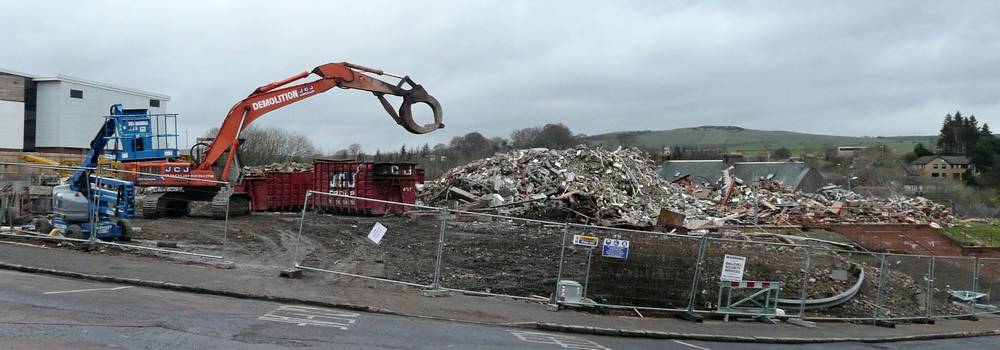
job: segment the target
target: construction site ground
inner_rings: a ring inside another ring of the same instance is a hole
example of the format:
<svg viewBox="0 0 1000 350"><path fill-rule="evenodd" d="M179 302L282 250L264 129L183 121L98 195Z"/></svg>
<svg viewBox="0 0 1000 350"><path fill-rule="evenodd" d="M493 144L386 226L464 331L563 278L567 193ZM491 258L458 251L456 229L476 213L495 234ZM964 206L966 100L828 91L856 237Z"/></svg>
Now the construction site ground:
<svg viewBox="0 0 1000 350"><path fill-rule="evenodd" d="M433 279L436 248L440 227L436 215L365 217L308 213L303 224L302 244L297 246L300 215L292 213L256 213L250 216L230 219L226 233L226 222L205 217L188 217L133 221L142 231L135 236L138 244L152 245L156 241L176 242L180 250L223 256L241 268L291 267L293 254L297 253L302 265L430 286ZM562 227L478 218L452 217L446 229L440 284L449 288L521 296L549 296L557 275ZM685 306L697 256L697 240L663 239L642 234L633 234L625 238L637 243L626 266L614 260L600 259L598 251L592 251L589 295L622 305L639 305L676 308ZM802 279L805 252L781 246L730 242L709 244L696 307L711 307L716 298L715 286L723 255L749 256L746 279L781 281L785 284L783 294L787 298L797 298ZM812 254L808 293L810 298L825 298L847 290L853 281L832 279L835 270L851 270L851 263L860 265L867 273L866 284L855 298L841 307L815 312L812 316L839 317L869 317L874 313L879 261L865 252L833 254L815 250ZM893 307L889 317L924 316L926 259L899 257L889 262L888 293L883 293L883 304ZM971 289L971 270L939 261L936 266L933 315L961 314L964 307L948 301L947 289ZM584 277L588 251L568 247L565 252L564 279L581 281ZM841 242L851 242L837 233L823 230L787 231L781 233ZM379 246L367 240L366 235L376 222L389 228L386 238ZM183 256L132 250L133 254L158 256L164 259L186 261ZM661 278L644 280L650 270ZM769 242L775 241L753 236L751 240ZM592 233L604 237L607 232Z"/></svg>
<svg viewBox="0 0 1000 350"><path fill-rule="evenodd" d="M176 243L176 250L222 256L222 260L146 250L103 246L94 251L83 251L70 244L32 239L19 240L0 245L0 259L2 263L105 276L167 282L222 291L341 304L361 305L410 315L488 323L554 323L598 327L744 336L784 334L790 337L878 337L958 331L1000 329L1000 322L989 316L979 322L944 320L935 325L903 325L892 330L867 325L832 323L810 329L782 324L776 326L741 322L727 325L712 320L700 325L671 319L642 318L628 311L611 316L569 311L547 312L540 301L526 301L507 298L458 295L441 298L420 297L419 288L318 272L307 272L301 281L278 278L279 270L290 267L297 244L299 215L286 213L256 213L248 217L232 218L228 223L204 217L167 218L154 220L133 220L140 229L133 244L155 247L157 242ZM431 284L439 222L434 215L361 217L308 213L298 254L302 265L421 284ZM441 284L452 288L527 296L548 297L558 264L560 227L460 220L449 224ZM710 247L707 251L746 253L758 262L748 268L754 274L772 274L788 261L766 251L738 244L730 247ZM885 303L908 311L914 316L921 314L919 291L907 293L886 293ZM870 281L856 301L841 308L857 316L870 316L869 302L875 289ZM889 277L892 288L919 290L914 277L921 272L893 271ZM376 221L391 229L380 247L368 242L364 236ZM566 276L574 276L574 266L581 266L587 253L568 249ZM669 247L680 262L691 261L697 251ZM594 294L601 294L600 264L593 265L598 278L592 279ZM828 265L844 267L851 257L827 261ZM834 283L824 275L812 275L818 285ZM836 233L811 231L809 235L836 239ZM964 280L942 272L940 279L954 278L956 285ZM814 267L823 271L823 258L815 258ZM961 308L941 298L941 307ZM871 276L874 261L862 262ZM712 275L702 276L703 285L712 284ZM818 288L810 297L830 296ZM699 302L715 298L712 294L700 295ZM614 288L605 288L605 293L614 294Z"/></svg>
<svg viewBox="0 0 1000 350"><path fill-rule="evenodd" d="M490 298L459 295L444 297L424 297L405 288L382 283L371 284L320 273L307 273L301 281L278 278L276 268L221 267L208 264L184 263L166 263L159 258L129 254L113 254L44 247L32 243L4 241L0 246L0 264L3 268L39 273L49 273L124 283L165 282L174 288L184 287L243 297L266 297L287 302L313 302L364 310L461 321L560 330L591 332L620 332L649 331L648 335L677 338L707 338L771 342L778 338L792 341L805 339L841 341L863 339L869 341L915 337L986 335L1000 334L1000 318L982 315L978 321L954 320L939 320L935 325L903 324L893 328L844 323L818 323L814 329L782 323L772 325L754 322L727 322L712 319L699 323L670 319L624 316L612 317L572 311L547 312L539 303L495 297Z"/></svg>

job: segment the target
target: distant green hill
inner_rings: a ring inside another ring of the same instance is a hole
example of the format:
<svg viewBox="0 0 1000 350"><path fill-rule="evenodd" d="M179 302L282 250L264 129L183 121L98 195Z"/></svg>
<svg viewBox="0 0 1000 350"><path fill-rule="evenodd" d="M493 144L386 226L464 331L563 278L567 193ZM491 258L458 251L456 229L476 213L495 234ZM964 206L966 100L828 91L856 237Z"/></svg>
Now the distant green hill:
<svg viewBox="0 0 1000 350"><path fill-rule="evenodd" d="M611 146L620 145L623 140L627 143L649 148L672 147L676 146L687 147L724 147L729 150L738 150L751 154L757 153L767 149L773 149L784 147L791 149L794 153L820 153L826 143L835 146L869 145L884 144L900 155L910 151L919 142L930 148L937 136L858 137L810 134L786 131L774 131L749 129L733 126L702 126L696 127L654 131L650 130L617 132L590 136L586 138L590 143Z"/></svg>

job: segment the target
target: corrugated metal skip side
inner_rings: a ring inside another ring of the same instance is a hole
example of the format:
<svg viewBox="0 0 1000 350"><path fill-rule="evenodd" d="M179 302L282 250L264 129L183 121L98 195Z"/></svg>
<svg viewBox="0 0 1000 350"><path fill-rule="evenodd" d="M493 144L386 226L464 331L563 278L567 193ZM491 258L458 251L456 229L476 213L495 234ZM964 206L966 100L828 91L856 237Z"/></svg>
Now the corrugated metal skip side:
<svg viewBox="0 0 1000 350"><path fill-rule="evenodd" d="M313 179L313 191L370 198L383 199L376 196L374 185L374 163L369 162L316 160L314 164ZM376 214L381 212L374 209L378 203L367 201L327 196L314 196L311 203L319 211L361 214Z"/></svg>
<svg viewBox="0 0 1000 350"><path fill-rule="evenodd" d="M351 161L325 160L314 160L314 168L312 172L267 172L262 175L246 177L237 187L238 191L246 192L251 198L253 211L293 211L300 210L307 191L312 190L319 192L339 194L405 203L416 203L416 188L420 175L413 163L382 163ZM319 195L311 197L310 205L323 212L368 215L377 215L405 212L407 208L400 205L390 205L368 201Z"/></svg>
<svg viewBox="0 0 1000 350"><path fill-rule="evenodd" d="M251 197L251 210L256 211L291 211L300 210L305 197L305 193L311 189L312 183L312 172L266 172L262 175L244 178L243 182L239 188Z"/></svg>
<svg viewBox="0 0 1000 350"><path fill-rule="evenodd" d="M417 179L414 163L382 163L346 161L316 160L314 164L313 191L355 196L406 203L416 203L415 186ZM369 201L325 196L314 196L312 204L319 210L327 212L379 215L390 213L402 213L406 211L405 207L398 205L391 205Z"/></svg>
<svg viewBox="0 0 1000 350"><path fill-rule="evenodd" d="M420 176L413 163L377 163L375 166L375 187L380 198L389 201L403 203L415 203L416 199L416 184ZM386 204L382 209L388 213L402 213L407 211L407 207L400 205L392 205Z"/></svg>

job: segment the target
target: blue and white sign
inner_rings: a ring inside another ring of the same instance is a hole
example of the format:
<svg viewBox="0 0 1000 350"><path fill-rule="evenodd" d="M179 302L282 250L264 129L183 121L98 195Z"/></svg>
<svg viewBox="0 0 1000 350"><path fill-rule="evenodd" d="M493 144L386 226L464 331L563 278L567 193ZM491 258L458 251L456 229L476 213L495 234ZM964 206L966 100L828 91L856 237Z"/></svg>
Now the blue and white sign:
<svg viewBox="0 0 1000 350"><path fill-rule="evenodd" d="M607 257L622 259L626 259L628 255L629 245L629 241L625 240L622 240L605 238L603 242L603 247L602 256Z"/></svg>

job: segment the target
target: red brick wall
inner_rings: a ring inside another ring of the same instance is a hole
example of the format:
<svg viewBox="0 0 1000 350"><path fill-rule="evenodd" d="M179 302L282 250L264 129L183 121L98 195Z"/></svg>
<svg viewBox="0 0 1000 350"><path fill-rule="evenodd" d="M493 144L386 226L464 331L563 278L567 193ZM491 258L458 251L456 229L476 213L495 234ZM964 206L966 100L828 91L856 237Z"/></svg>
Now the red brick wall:
<svg viewBox="0 0 1000 350"><path fill-rule="evenodd" d="M824 225L823 228L839 233L845 236L866 249L874 251L887 251L914 254L948 256L963 256L963 249L960 245L943 235L939 230L927 225L897 224L874 224L842 225Z"/></svg>
<svg viewBox="0 0 1000 350"><path fill-rule="evenodd" d="M939 230L926 225L890 225L873 224L869 225L828 225L823 228L842 234L870 251L887 251L914 254L944 256L976 256L982 258L1000 258L1000 248L992 247L962 247L956 242L943 235ZM1000 260L981 259L980 263L978 291L990 290L1000 287ZM967 274L971 276L973 260L943 259L938 259L939 271L944 271L947 266L950 272L963 276Z"/></svg>
<svg viewBox="0 0 1000 350"><path fill-rule="evenodd" d="M971 256L975 256L983 258L1000 258L1000 248L996 247L963 247L963 255Z"/></svg>

